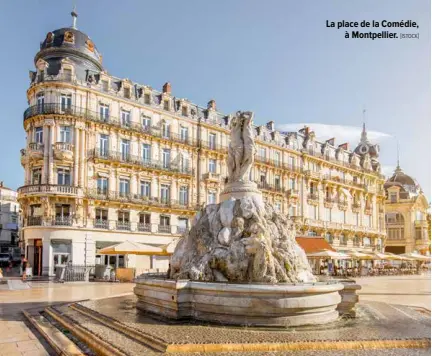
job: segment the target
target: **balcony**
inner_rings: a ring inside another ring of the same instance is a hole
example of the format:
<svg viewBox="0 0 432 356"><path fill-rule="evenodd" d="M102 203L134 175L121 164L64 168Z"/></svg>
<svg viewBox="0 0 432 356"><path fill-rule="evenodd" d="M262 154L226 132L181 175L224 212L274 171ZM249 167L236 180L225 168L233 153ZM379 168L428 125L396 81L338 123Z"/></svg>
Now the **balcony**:
<svg viewBox="0 0 432 356"><path fill-rule="evenodd" d="M319 198L317 193L309 193L307 196L307 198L308 204L317 205L319 202Z"/></svg>
<svg viewBox="0 0 432 356"><path fill-rule="evenodd" d="M414 223L415 227L428 227L428 221L426 220L415 220Z"/></svg>
<svg viewBox="0 0 432 356"><path fill-rule="evenodd" d="M207 150L210 150L222 153L227 153L228 151L228 147L220 144L219 143L215 143L211 141L208 141L200 140L198 143L199 148Z"/></svg>
<svg viewBox="0 0 432 356"><path fill-rule="evenodd" d="M366 206L364 211L365 215L372 215L373 211L372 206Z"/></svg>
<svg viewBox="0 0 432 356"><path fill-rule="evenodd" d="M310 219L305 219L304 224L310 227L324 227L324 222L322 220Z"/></svg>
<svg viewBox="0 0 432 356"><path fill-rule="evenodd" d="M161 233L171 233L171 225L158 225L158 232Z"/></svg>
<svg viewBox="0 0 432 356"><path fill-rule="evenodd" d="M189 176L194 174L193 170L187 166L184 166L180 164L172 163L168 163L161 161L143 159L143 157L131 155L126 153L108 150L103 151L98 148L88 150L88 159L98 159L102 160L119 162L143 168L152 170L154 169L168 172L184 174Z"/></svg>
<svg viewBox="0 0 432 356"><path fill-rule="evenodd" d="M307 178L318 179L318 180L321 179L321 174L318 172L317 172L310 170L306 170L304 173Z"/></svg>
<svg viewBox="0 0 432 356"><path fill-rule="evenodd" d="M56 160L57 159L63 161L72 161L73 157L73 144L65 142L58 142L53 145L54 156Z"/></svg>
<svg viewBox="0 0 432 356"><path fill-rule="evenodd" d="M217 173L208 172L203 174L203 179L206 181L220 182L221 178L221 175Z"/></svg>
<svg viewBox="0 0 432 356"><path fill-rule="evenodd" d="M286 189L279 184L274 185L264 182L258 182L260 181L256 182L258 189L262 190L266 190L266 191L282 193L286 191Z"/></svg>
<svg viewBox="0 0 432 356"><path fill-rule="evenodd" d="M116 229L119 230L126 231L130 231L131 229L131 223L128 221L117 221L116 224Z"/></svg>
<svg viewBox="0 0 432 356"><path fill-rule="evenodd" d="M138 223L138 231L143 232L151 232L151 224L145 223Z"/></svg>
<svg viewBox="0 0 432 356"><path fill-rule="evenodd" d="M44 145L40 143L30 143L27 151L26 152L28 155L29 159L34 160L39 160L43 159L44 151Z"/></svg>
<svg viewBox="0 0 432 356"><path fill-rule="evenodd" d="M338 206L339 210L347 210L348 206L348 202L343 200L339 200L338 202Z"/></svg>
<svg viewBox="0 0 432 356"><path fill-rule="evenodd" d="M194 138L170 132L169 135L162 135L162 131L160 127L152 126L146 126L136 122L130 122L122 124L120 119L108 114L101 115L100 111L93 111L77 106L70 106L66 108L59 103L45 103L43 106L35 105L28 108L24 113L24 121L30 118L40 115L58 115L73 116L100 123L116 127L120 127L124 129L152 136L158 137L165 140L182 143L196 147L198 142Z"/></svg>
<svg viewBox="0 0 432 356"><path fill-rule="evenodd" d="M143 196L139 194L135 194L123 192L101 190L97 189L86 189L85 196L89 199L108 201L129 202L129 203L155 207L161 207L175 209L188 210L195 211L199 209L199 205L173 199L167 199L152 197Z"/></svg>
<svg viewBox="0 0 432 356"><path fill-rule="evenodd" d="M58 185L43 184L39 185L28 185L18 188L18 193L21 195L28 195L49 194L59 195L72 196L78 194L80 188L72 186L66 185Z"/></svg>
<svg viewBox="0 0 432 356"><path fill-rule="evenodd" d="M359 203L353 203L352 206L352 211L355 212L360 212L361 206Z"/></svg>
<svg viewBox="0 0 432 356"><path fill-rule="evenodd" d="M96 219L94 223L94 227L96 228L103 229L109 229L109 221L104 219Z"/></svg>
<svg viewBox="0 0 432 356"><path fill-rule="evenodd" d="M331 208L335 205L333 204L337 201L335 199L330 197L326 197L324 200L324 206L327 208Z"/></svg>
<svg viewBox="0 0 432 356"><path fill-rule="evenodd" d="M52 225L57 226L71 226L72 224L72 217L70 216L57 216L53 219L52 224Z"/></svg>
<svg viewBox="0 0 432 356"><path fill-rule="evenodd" d="M42 216L30 216L27 218L27 222L26 226L42 226Z"/></svg>

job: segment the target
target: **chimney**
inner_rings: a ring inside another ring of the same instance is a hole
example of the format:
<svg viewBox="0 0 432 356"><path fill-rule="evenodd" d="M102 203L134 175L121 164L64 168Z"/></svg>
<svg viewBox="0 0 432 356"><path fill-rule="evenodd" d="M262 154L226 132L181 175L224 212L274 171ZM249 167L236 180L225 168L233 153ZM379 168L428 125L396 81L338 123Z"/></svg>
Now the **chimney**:
<svg viewBox="0 0 432 356"><path fill-rule="evenodd" d="M271 131L274 131L275 129L274 125L274 121L269 121L266 125L267 129Z"/></svg>
<svg viewBox="0 0 432 356"><path fill-rule="evenodd" d="M207 109L216 110L216 101L213 99L212 99L208 102L207 107Z"/></svg>
<svg viewBox="0 0 432 356"><path fill-rule="evenodd" d="M337 147L344 149L344 150L348 150L349 149L349 145L348 143L344 143L340 145Z"/></svg>
<svg viewBox="0 0 432 356"><path fill-rule="evenodd" d="M171 94L171 84L168 82L166 82L163 86L162 90L163 92L164 93Z"/></svg>

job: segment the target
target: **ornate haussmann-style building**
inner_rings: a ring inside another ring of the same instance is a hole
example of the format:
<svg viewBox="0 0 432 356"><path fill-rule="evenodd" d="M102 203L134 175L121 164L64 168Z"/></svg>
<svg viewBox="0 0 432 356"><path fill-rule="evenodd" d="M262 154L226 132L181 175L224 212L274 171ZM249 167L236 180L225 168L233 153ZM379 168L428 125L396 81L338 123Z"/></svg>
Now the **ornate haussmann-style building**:
<svg viewBox="0 0 432 356"><path fill-rule="evenodd" d="M19 233L18 229L19 225L19 212L20 208L17 199L17 192L3 185L3 181L0 181L0 252L2 253L9 252L11 248L17 248L19 241Z"/></svg>
<svg viewBox="0 0 432 356"><path fill-rule="evenodd" d="M149 86L110 75L102 65L102 57L92 40L74 26L49 32L34 59L36 71L30 71L30 86L27 92L29 106L24 115L24 127L27 137L27 146L22 151L21 161L25 171L25 184L18 190L24 216L23 234L28 258L36 274L54 274L54 265L70 261L74 264L108 263L140 268L167 268L167 258L129 256L127 263L125 256L100 256L97 251L108 245L127 240L157 245L166 244L179 237L200 204L218 202L227 173L226 162L229 139L229 116L218 111L214 100L210 100L207 107L200 107L185 99L175 97L168 82L158 91ZM250 179L258 183L265 199L297 222L302 234L323 235L337 248L381 249L385 239L383 178L378 160L378 147L370 144L364 131L360 145L352 152L346 143L335 147L334 139L323 142L316 141L314 132L308 126L297 132L282 133L276 130L273 122L254 127L258 149Z"/></svg>
<svg viewBox="0 0 432 356"><path fill-rule="evenodd" d="M421 188L415 179L404 173L398 164L394 174L386 182L384 186L386 193L386 214L387 238L385 250L396 254L416 252L423 254L430 254L430 221L429 204Z"/></svg>

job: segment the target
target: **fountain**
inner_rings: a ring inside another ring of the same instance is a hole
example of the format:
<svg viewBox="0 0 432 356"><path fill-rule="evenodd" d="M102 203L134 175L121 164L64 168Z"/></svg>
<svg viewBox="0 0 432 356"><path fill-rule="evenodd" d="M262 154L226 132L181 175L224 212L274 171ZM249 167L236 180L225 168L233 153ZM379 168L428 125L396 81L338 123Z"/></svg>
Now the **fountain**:
<svg viewBox="0 0 432 356"><path fill-rule="evenodd" d="M334 321L338 318L337 305L342 301L339 293L344 287L339 283L319 283L313 275L305 253L295 241L295 227L285 216L278 212L269 204L263 203L262 196L255 183L248 180L256 151L252 128L253 112L238 112L230 118L231 133L228 157L228 181L220 197L221 203L208 205L196 214L190 230L181 238L172 256L167 279L139 279L134 290L138 299L137 309L161 317L179 320L190 319L236 325L273 326L292 326L322 324Z"/></svg>

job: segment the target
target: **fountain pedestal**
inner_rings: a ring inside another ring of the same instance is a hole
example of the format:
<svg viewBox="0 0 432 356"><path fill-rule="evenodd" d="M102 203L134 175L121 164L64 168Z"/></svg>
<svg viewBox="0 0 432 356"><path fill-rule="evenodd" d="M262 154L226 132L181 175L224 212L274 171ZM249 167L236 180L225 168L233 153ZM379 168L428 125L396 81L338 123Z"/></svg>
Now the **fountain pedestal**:
<svg viewBox="0 0 432 356"><path fill-rule="evenodd" d="M221 324L256 326L293 326L325 324L334 321L338 318L337 305L342 301L338 291L343 290L343 285L338 283L323 283L295 285L291 284L257 284L215 283L181 280L144 279L138 280L134 292L138 298L137 309L159 317L177 320L196 320Z"/></svg>

